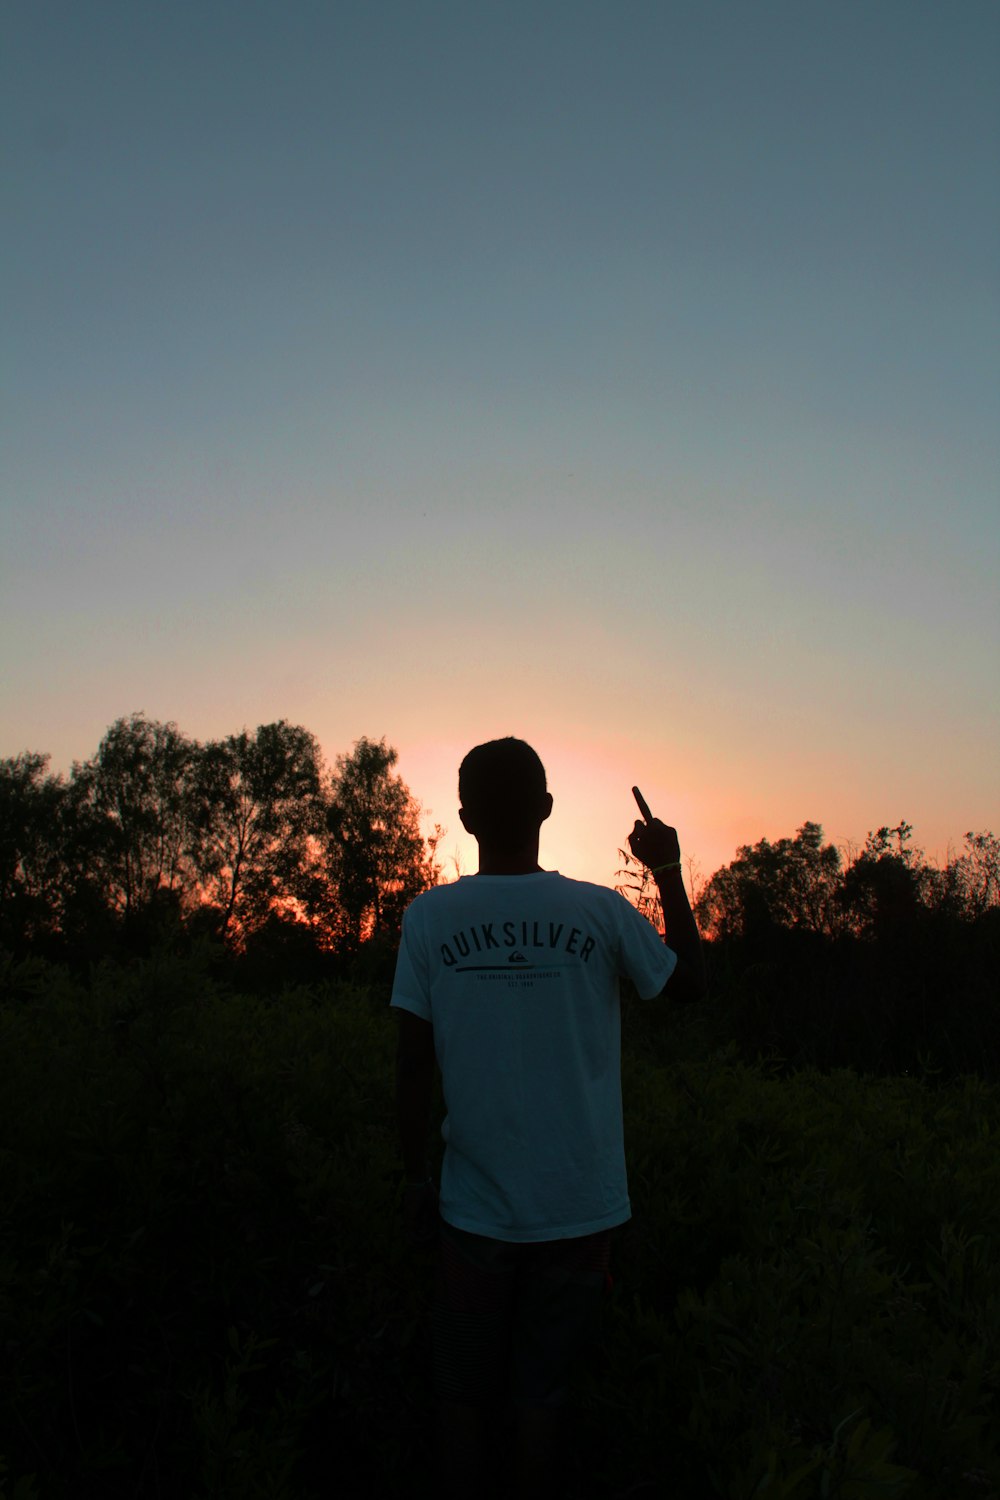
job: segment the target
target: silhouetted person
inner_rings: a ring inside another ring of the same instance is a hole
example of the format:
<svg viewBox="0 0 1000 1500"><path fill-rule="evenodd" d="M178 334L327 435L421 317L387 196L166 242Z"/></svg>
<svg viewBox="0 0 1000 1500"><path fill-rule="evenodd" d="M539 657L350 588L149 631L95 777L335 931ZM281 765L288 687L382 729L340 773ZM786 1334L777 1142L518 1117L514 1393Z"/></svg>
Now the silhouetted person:
<svg viewBox="0 0 1000 1500"><path fill-rule="evenodd" d="M612 1229L629 1219L620 1076L619 975L629 975L641 998L697 999L705 992L699 937L683 885L677 832L656 819L637 821L628 841L635 856L655 871L670 947L621 894L539 868L539 831L553 808L542 762L525 742L509 737L478 746L462 762L459 775L460 821L479 843L480 872L421 894L405 912L391 1003L398 1011L397 1109L407 1182L404 1219L412 1242L440 1241L433 1323L433 1368L442 1473L447 1494L465 1497L490 1494L498 1459L488 1448L492 1426L509 1401L516 1408L515 1493L520 1497L560 1495L563 1471L562 1424L572 1369L593 1335L608 1273ZM446 1112L440 1200L427 1171L427 1138L435 1059L441 1071Z"/></svg>

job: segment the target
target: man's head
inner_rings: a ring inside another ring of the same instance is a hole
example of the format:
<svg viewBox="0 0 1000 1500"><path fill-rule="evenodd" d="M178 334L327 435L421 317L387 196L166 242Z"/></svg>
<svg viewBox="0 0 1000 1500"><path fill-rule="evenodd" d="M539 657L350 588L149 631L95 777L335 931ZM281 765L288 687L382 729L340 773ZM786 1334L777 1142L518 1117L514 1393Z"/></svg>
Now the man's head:
<svg viewBox="0 0 1000 1500"><path fill-rule="evenodd" d="M539 827L552 810L552 797L547 791L545 770L536 752L522 740L511 736L478 745L465 756L459 771L460 817L464 827L484 846L498 854L514 854L537 842Z"/></svg>

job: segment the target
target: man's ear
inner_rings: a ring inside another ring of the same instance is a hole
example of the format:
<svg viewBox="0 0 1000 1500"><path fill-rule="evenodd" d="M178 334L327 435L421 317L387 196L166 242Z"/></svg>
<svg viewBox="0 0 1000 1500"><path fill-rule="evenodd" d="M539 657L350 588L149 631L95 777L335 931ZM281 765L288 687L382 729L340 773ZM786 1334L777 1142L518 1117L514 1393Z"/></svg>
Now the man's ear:
<svg viewBox="0 0 1000 1500"><path fill-rule="evenodd" d="M547 820L551 814L553 806L553 797L551 793L546 793L543 803L542 821Z"/></svg>
<svg viewBox="0 0 1000 1500"><path fill-rule="evenodd" d="M459 810L459 817L462 824L465 829L470 835L475 836L475 830L470 822L470 818L465 809L460 807Z"/></svg>

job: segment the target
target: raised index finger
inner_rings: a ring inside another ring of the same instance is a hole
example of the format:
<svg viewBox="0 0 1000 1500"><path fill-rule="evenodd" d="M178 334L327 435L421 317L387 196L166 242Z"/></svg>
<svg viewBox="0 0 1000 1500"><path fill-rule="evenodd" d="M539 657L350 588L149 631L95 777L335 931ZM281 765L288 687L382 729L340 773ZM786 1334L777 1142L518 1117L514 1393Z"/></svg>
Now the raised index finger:
<svg viewBox="0 0 1000 1500"><path fill-rule="evenodd" d="M638 787L633 785L632 792L641 813L647 825L653 821L653 816Z"/></svg>

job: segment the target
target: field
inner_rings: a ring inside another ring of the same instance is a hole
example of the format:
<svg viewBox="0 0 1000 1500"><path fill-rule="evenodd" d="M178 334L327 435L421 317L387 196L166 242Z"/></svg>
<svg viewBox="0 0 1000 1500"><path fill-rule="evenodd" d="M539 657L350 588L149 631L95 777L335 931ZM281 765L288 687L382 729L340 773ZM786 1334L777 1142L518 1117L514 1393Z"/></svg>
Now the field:
<svg viewBox="0 0 1000 1500"><path fill-rule="evenodd" d="M400 1233L400 1180L392 1117L394 1034L384 981L328 983L250 997L214 978L209 954L99 967L86 984L39 962L8 963L0 976L0 1338L0 1495L9 1500L150 1499L300 1500L423 1491L432 1460L427 1370L432 1254L411 1251ZM979 1076L873 1076L743 1059L689 1016L656 1020L626 1008L623 1079L633 1223L619 1233L600 1341L580 1375L573 1492L581 1499L645 1495L940 1500L996 1500L1000 1487L1000 1088Z"/></svg>

